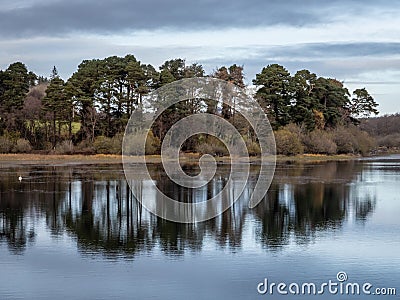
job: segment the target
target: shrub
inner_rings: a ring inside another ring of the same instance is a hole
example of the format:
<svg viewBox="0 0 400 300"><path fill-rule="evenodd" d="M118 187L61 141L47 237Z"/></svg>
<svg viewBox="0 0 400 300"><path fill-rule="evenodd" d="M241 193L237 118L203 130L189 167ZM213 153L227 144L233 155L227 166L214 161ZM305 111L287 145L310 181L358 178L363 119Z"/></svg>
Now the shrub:
<svg viewBox="0 0 400 300"><path fill-rule="evenodd" d="M307 153L318 154L337 154L337 147L336 143L332 139L332 135L328 132L321 130L317 129L309 133L304 136L303 142L305 146L305 150Z"/></svg>
<svg viewBox="0 0 400 300"><path fill-rule="evenodd" d="M77 154L81 154L88 155L96 153L94 148L88 140L83 140L77 145L76 145L75 149L75 153Z"/></svg>
<svg viewBox="0 0 400 300"><path fill-rule="evenodd" d="M201 154L209 154L215 156L224 156L229 154L228 149L222 144L212 144L205 142L207 143L202 143L196 146L196 152L200 153Z"/></svg>
<svg viewBox="0 0 400 300"><path fill-rule="evenodd" d="M337 152L340 153L355 153L356 151L354 145L354 136L350 131L349 129L342 126L339 126L334 130L333 135L333 141L336 143L337 147Z"/></svg>
<svg viewBox="0 0 400 300"><path fill-rule="evenodd" d="M245 135L246 136L242 136L243 139L245 143L249 156L258 156L261 154L261 150L260 146L258 142L253 140Z"/></svg>
<svg viewBox="0 0 400 300"><path fill-rule="evenodd" d="M50 153L54 151L52 144L52 143L48 141L44 141L43 144L43 150L46 150L46 152Z"/></svg>
<svg viewBox="0 0 400 300"><path fill-rule="evenodd" d="M355 126L345 127L342 126L335 129L333 133L334 137L334 140L337 145L338 149L338 153L359 153L363 155L367 155L376 145L375 140L366 132L362 130Z"/></svg>
<svg viewBox="0 0 400 300"><path fill-rule="evenodd" d="M284 129L282 129L275 132L275 134L276 150L277 154L288 155L293 155L302 154L304 150L304 148L301 142L300 137L298 134L288 131L290 130Z"/></svg>
<svg viewBox="0 0 400 300"><path fill-rule="evenodd" d="M247 151L248 149L248 154L251 156L259 156L261 154L261 150L260 146L257 142L253 141L246 141Z"/></svg>
<svg viewBox="0 0 400 300"><path fill-rule="evenodd" d="M13 143L9 138L2 136L0 136L0 153L10 153L13 148L14 144Z"/></svg>
<svg viewBox="0 0 400 300"><path fill-rule="evenodd" d="M161 143L158 137L154 136L153 132L150 130L148 133L146 141L145 150L146 148L146 154L149 155L159 154L160 153Z"/></svg>
<svg viewBox="0 0 400 300"><path fill-rule="evenodd" d="M73 154L74 152L74 146L71 140L65 140L58 144L57 145L55 151L56 154Z"/></svg>
<svg viewBox="0 0 400 300"><path fill-rule="evenodd" d="M367 132L357 129L357 131L355 135L355 151L363 155L368 155L371 151L376 145L375 141Z"/></svg>
<svg viewBox="0 0 400 300"><path fill-rule="evenodd" d="M143 155L146 154L142 152L142 146L144 142L143 139L145 138L145 134L139 133L135 133L137 134L130 134L125 136L124 141L124 154L131 155Z"/></svg>
<svg viewBox="0 0 400 300"><path fill-rule="evenodd" d="M393 148L396 147L400 147L400 135L399 133L395 133L386 136L380 137L377 140L377 142L378 146L383 147Z"/></svg>
<svg viewBox="0 0 400 300"><path fill-rule="evenodd" d="M111 138L103 136L96 137L95 142L94 140L93 147L94 149L97 154L121 154L122 144L122 135L119 134Z"/></svg>
<svg viewBox="0 0 400 300"><path fill-rule="evenodd" d="M150 131L146 134L145 132L140 133L132 134L125 136L124 145L124 153L128 155L152 155L160 153L161 141L152 133L154 132ZM142 152L142 146L145 142L145 153Z"/></svg>
<svg viewBox="0 0 400 300"><path fill-rule="evenodd" d="M304 132L304 128L297 125L298 124L291 123L287 125L282 129L284 129L290 132L295 134L301 138Z"/></svg>
<svg viewBox="0 0 400 300"><path fill-rule="evenodd" d="M32 149L32 147L29 141L25 139L20 139L22 138L18 139L15 145L14 150L17 153L27 153L31 151Z"/></svg>
<svg viewBox="0 0 400 300"><path fill-rule="evenodd" d="M195 146L195 150L197 153L204 154L209 154L215 156L224 156L229 155L229 152L223 142L216 137L207 135L209 136L204 136L204 139L200 139L200 143Z"/></svg>

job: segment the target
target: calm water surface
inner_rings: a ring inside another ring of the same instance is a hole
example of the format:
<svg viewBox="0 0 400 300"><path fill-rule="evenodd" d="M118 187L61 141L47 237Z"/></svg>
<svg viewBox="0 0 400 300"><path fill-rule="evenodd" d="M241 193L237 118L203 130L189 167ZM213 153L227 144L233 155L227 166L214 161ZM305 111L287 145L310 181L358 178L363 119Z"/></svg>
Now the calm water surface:
<svg viewBox="0 0 400 300"><path fill-rule="evenodd" d="M270 282L313 282L317 284L335 279L339 271L347 272L349 282L370 282L375 287L397 287L397 296L368 296L376 298L400 299L400 155L355 161L306 164L278 164L275 177L267 196L254 210L247 207L248 195L246 191L234 206L218 218L199 224L185 225L168 222L148 213L135 199L129 189L121 165L96 165L22 166L2 165L0 183L0 299L277 299L281 298L324 299L365 299L366 296L345 296L325 294L319 296L259 295L256 286L267 277ZM184 190L174 185L160 169L160 165L150 165L150 170L158 186L166 193L187 202L205 199L222 189L230 171L229 165L220 165L212 182L197 190ZM151 188L148 182L136 182L135 186L142 191L143 197L152 197ZM252 176L248 186L249 191L257 178L258 166L251 166ZM198 168L186 165L185 172L196 174ZM22 182L17 181L20 174L23 178Z"/></svg>

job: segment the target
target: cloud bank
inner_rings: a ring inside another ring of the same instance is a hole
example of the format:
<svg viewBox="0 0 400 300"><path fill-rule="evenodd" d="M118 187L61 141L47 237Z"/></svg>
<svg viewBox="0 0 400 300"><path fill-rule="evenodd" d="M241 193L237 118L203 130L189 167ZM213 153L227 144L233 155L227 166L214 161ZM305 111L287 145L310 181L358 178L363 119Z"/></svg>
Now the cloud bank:
<svg viewBox="0 0 400 300"><path fill-rule="evenodd" d="M335 77L346 82L351 86L357 84L365 86L381 98L381 112L398 111L397 98L400 94L400 90L395 83L400 82L400 21L398 17L400 10L400 3L396 1L314 0L303 1L255 0L244 1L210 0L189 1L181 0L150 0L144 1L118 0L114 1L15 0L3 4L0 8L0 69L15 61L23 61L35 72L45 76L49 74L53 65L57 66L62 76L67 79L83 59L100 58L115 55L133 54L141 61L158 66L165 60L180 57L188 61L202 63L209 73L217 67L234 63L244 65L248 83L267 64L280 63L292 72L305 68L323 76Z"/></svg>

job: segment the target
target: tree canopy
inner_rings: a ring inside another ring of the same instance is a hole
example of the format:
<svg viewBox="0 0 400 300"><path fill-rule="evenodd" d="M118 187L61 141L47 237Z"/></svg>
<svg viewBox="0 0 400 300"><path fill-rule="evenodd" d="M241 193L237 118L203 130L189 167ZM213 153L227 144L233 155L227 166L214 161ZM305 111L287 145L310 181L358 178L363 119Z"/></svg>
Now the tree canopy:
<svg viewBox="0 0 400 300"><path fill-rule="evenodd" d="M69 141L76 145L81 143L92 144L98 137L113 138L122 134L130 117L134 112L139 118L142 107L142 100L145 95L158 88L173 81L185 78L210 76L227 81L241 88L246 88L243 66L235 64L228 66L220 66L208 76L202 65L197 63L189 64L182 58L167 60L157 70L154 66L140 62L134 55L129 54L124 57L112 56L102 59L83 60L70 78L65 81L59 76L56 66L52 68L49 78L34 74L21 62L12 63L5 71L0 70L0 136L6 135L17 138L26 138L36 150L54 148L65 141ZM278 130L293 122L309 131L331 129L349 124L357 124L357 118L377 114L377 103L365 88L359 88L350 93L338 79L320 77L308 70L299 70L293 75L284 67L278 64L271 64L262 68L252 81L256 88L254 96L267 114L274 129ZM152 129L154 138L162 140L169 127L179 119L194 113L206 112L216 114L241 127L242 132L250 130L236 112L234 103L228 105L208 99L189 99L166 110L155 123ZM246 136L253 142L257 142L248 131ZM195 143L187 148L195 147Z"/></svg>

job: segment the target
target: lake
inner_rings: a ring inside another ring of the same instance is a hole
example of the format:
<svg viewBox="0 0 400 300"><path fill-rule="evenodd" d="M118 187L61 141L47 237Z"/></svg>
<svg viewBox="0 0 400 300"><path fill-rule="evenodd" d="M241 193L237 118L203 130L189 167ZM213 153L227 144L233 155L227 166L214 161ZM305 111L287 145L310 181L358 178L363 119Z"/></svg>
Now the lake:
<svg viewBox="0 0 400 300"><path fill-rule="evenodd" d="M286 287L287 296L280 294L277 290L265 289L271 282L291 285L295 293L296 282L302 289L302 283L315 283L318 289L325 282L371 284L371 298L400 299L400 155L347 161L315 163L278 163L273 181L266 197L256 208L249 209L247 192L228 210L218 217L202 223L180 224L166 221L148 212L133 196L125 179L122 164L62 164L51 166L2 164L0 184L0 299L281 299L365 299L365 295L347 295L325 291L318 295L294 294ZM217 173L209 184L195 191L178 187L162 172L161 165L153 164L148 167L157 186L167 194L187 202L199 201L222 190L230 171L230 165L218 164ZM251 176L246 189L251 189L260 168L255 164L250 167ZM151 187L145 182L137 182L144 197L151 197ZM198 174L198 165L188 165L183 168L189 174ZM397 295L378 296L376 288L386 293L396 288ZM339 274L346 275L347 280L338 278Z"/></svg>

